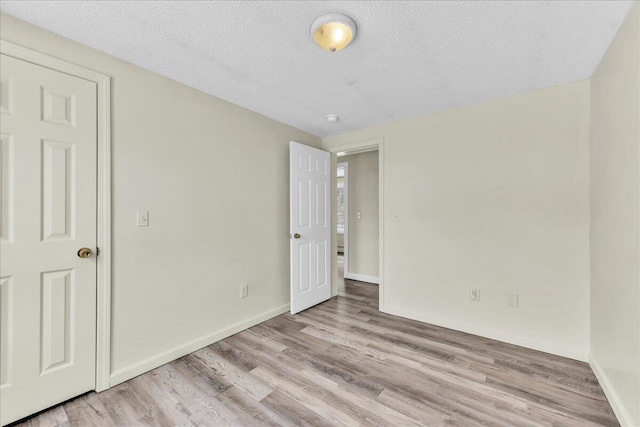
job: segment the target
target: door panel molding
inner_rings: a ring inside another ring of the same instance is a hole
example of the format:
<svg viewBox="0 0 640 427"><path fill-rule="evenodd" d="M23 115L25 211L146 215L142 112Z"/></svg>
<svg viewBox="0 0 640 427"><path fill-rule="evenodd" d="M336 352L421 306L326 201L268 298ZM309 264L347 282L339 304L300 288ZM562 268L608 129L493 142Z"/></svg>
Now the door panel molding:
<svg viewBox="0 0 640 427"><path fill-rule="evenodd" d="M111 110L110 101L110 77L101 73L70 63L4 40L0 40L0 53L24 61L93 82L97 85L97 153L98 157L97 178L97 244L100 251L97 261L97 319L96 342L96 391L101 391L109 389L111 340L111 226L111 127L110 114ZM64 115L57 120L65 120L67 125L72 125L73 104L65 100L65 107ZM56 113L52 110L52 117L62 116Z"/></svg>

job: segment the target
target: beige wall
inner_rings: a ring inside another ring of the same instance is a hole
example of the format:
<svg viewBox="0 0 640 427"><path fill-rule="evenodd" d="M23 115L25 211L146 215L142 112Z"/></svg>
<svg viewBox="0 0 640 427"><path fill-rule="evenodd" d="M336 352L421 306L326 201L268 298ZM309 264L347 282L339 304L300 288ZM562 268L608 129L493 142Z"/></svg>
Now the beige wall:
<svg viewBox="0 0 640 427"><path fill-rule="evenodd" d="M583 81L432 115L323 139L324 148L384 137L384 267L382 310L388 312L584 360L589 348L589 81ZM520 308L506 306L508 292L520 294ZM481 302L469 301L470 287L480 287ZM395 214L399 214L399 222L392 222Z"/></svg>
<svg viewBox="0 0 640 427"><path fill-rule="evenodd" d="M636 3L609 49L591 81L591 334L591 362L619 418L629 425L640 426L640 4Z"/></svg>
<svg viewBox="0 0 640 427"><path fill-rule="evenodd" d="M349 190L349 206L348 253L349 273L354 279L363 280L370 278L378 279L378 257L379 219L378 212L379 208L378 157L378 151L372 151L352 155L339 157L337 162L349 164L348 180ZM357 212L361 212L361 219L357 218Z"/></svg>
<svg viewBox="0 0 640 427"><path fill-rule="evenodd" d="M321 145L318 138L265 117L32 26L6 15L1 15L1 38L112 76L113 255L112 371L116 373L113 381L120 381L224 335L235 327L250 324L260 317L276 315L287 309L289 298L288 146L291 139L313 146ZM150 210L150 227L135 227L136 210ZM239 299L239 285L250 284L248 299Z"/></svg>

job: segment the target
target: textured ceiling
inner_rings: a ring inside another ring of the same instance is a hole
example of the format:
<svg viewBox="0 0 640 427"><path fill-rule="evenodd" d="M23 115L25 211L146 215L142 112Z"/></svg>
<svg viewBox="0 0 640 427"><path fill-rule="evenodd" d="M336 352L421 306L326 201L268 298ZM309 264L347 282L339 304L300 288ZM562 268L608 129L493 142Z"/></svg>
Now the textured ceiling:
<svg viewBox="0 0 640 427"><path fill-rule="evenodd" d="M592 75L632 4L628 1L444 1L439 2L299 1L229 1L225 2L167 1L43 1L15 1L1 0L0 9L4 12L152 71L319 136L327 136L588 78ZM349 14L358 24L357 38L345 50L332 54L319 49L309 36L309 25L321 14L335 11ZM335 124L326 122L326 114L337 114L341 119Z"/></svg>

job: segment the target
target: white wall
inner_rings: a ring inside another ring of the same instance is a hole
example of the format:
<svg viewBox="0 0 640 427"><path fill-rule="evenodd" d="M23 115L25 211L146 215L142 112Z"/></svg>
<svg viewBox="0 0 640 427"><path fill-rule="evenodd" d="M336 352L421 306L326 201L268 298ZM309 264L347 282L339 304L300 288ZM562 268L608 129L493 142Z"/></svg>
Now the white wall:
<svg viewBox="0 0 640 427"><path fill-rule="evenodd" d="M583 81L432 115L323 139L325 148L384 137L384 246L383 311L478 334L586 361L589 345L589 81ZM520 308L506 307L507 292L519 293ZM470 287L481 288L481 302L469 301ZM400 222L392 222L393 214L399 214Z"/></svg>
<svg viewBox="0 0 640 427"><path fill-rule="evenodd" d="M40 29L6 15L1 15L0 30L3 39L112 76L113 253L112 360L113 382L119 382L262 319L286 311L289 299L288 145L291 139L314 146L321 145L318 138ZM150 227L135 228L135 211L150 210ZM249 298L240 300L238 286L250 283Z"/></svg>
<svg viewBox="0 0 640 427"><path fill-rule="evenodd" d="M591 81L591 330L591 363L620 420L627 425L640 426L640 4L636 3L622 26Z"/></svg>
<svg viewBox="0 0 640 427"><path fill-rule="evenodd" d="M348 261L349 275L358 280L365 280L369 278L378 279L379 272L378 263L379 255L378 251L379 225L378 209L379 210L378 154L377 150L339 157L338 162L349 164L348 178L349 194ZM357 218L357 212L361 212L361 219Z"/></svg>

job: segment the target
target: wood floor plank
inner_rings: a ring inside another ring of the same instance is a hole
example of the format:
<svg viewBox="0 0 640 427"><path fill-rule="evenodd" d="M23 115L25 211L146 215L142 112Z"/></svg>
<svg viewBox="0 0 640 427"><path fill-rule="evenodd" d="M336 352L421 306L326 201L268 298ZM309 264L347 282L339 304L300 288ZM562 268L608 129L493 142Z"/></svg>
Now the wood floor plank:
<svg viewBox="0 0 640 427"><path fill-rule="evenodd" d="M211 351L207 347L194 353L193 356L206 366L215 371L216 376L220 376L235 387L245 393L254 400L259 401L275 390L250 374L237 367L216 353Z"/></svg>
<svg viewBox="0 0 640 427"><path fill-rule="evenodd" d="M17 424L21 426L57 427L64 426L296 426L537 426L619 426L607 400L590 367L584 363L383 313L378 310L378 286L347 280L340 285L339 296L296 315L283 314L103 392L86 394Z"/></svg>
<svg viewBox="0 0 640 427"><path fill-rule="evenodd" d="M533 403L541 406L558 410L571 416L576 416L585 421L599 425L617 425L617 421L612 420L613 412L608 405L594 405L581 399L577 395L569 396L562 396L558 394L553 394L541 392L538 384L532 382L524 386L512 383L496 377L488 377L487 382L492 385L498 390L527 399Z"/></svg>
<svg viewBox="0 0 640 427"><path fill-rule="evenodd" d="M226 406L231 408L237 414L241 413L251 417L261 425L274 427L278 426L289 427L295 427L299 424L292 423L290 419L286 419L281 416L270 409L261 402L256 401L241 390L235 387L233 387L218 395L216 398L222 401ZM246 424L255 424L254 422Z"/></svg>
<svg viewBox="0 0 640 427"><path fill-rule="evenodd" d="M162 368L158 368L144 375L137 377L138 381L142 383L153 395L166 416L171 420L172 425L190 425L190 419L193 413L187 406L181 394L174 389L168 389L165 381L163 381L164 374ZM110 391L108 391L100 394L101 396Z"/></svg>
<svg viewBox="0 0 640 427"><path fill-rule="evenodd" d="M24 422L22 425L26 427L65 427L71 425L68 419L67 414L65 410L62 406L57 406L48 411L39 414Z"/></svg>
<svg viewBox="0 0 640 427"><path fill-rule="evenodd" d="M358 426L362 421L364 417L359 413L358 409L339 400L319 384L305 385L301 377L297 376L293 376L290 372L284 373L275 371L265 366L261 366L252 371L252 374L274 385L279 391L321 417L330 425L335 425Z"/></svg>
<svg viewBox="0 0 640 427"><path fill-rule="evenodd" d="M306 407L286 396L281 392L277 390L263 399L261 403L274 412L294 425L304 427L320 427L330 425L328 421Z"/></svg>
<svg viewBox="0 0 640 427"><path fill-rule="evenodd" d="M285 350L285 354L289 356L291 360L295 360L301 364L308 366L308 369L318 372L327 378L345 387L352 389L357 389L360 394L375 398L382 390L382 386L369 378L367 368L361 364L361 360L354 360L343 352L338 348L332 347L327 353L312 355L291 350Z"/></svg>
<svg viewBox="0 0 640 427"><path fill-rule="evenodd" d="M408 417L395 409L382 404L374 398L359 393L353 389L348 390L338 384L331 381L315 372L306 370L301 373L308 380L315 383L329 383L328 390L337 397L338 401L343 402L358 409L359 414L365 419L386 425L417 426L423 425L421 420Z"/></svg>
<svg viewBox="0 0 640 427"><path fill-rule="evenodd" d="M223 340L206 347L211 351L216 352L230 362L248 372L254 369L258 366L250 356L231 346L227 340Z"/></svg>
<svg viewBox="0 0 640 427"><path fill-rule="evenodd" d="M133 381L118 385L110 396L107 405L103 399L105 396L98 396L98 398L103 404L109 416L115 425L123 425L128 422L146 426L159 426L162 414L154 411L144 395L137 393L134 389Z"/></svg>
<svg viewBox="0 0 640 427"><path fill-rule="evenodd" d="M326 351L332 344L321 339L316 339L303 334L301 335L299 330L293 331L284 331L265 325L259 325L251 329L258 333L273 340L277 340L284 344L289 348L295 348L303 350L317 352L322 351ZM303 324L298 324L304 327L307 326Z"/></svg>
<svg viewBox="0 0 640 427"><path fill-rule="evenodd" d="M180 358L178 360L164 366L159 369L156 379L163 384L165 392L174 394L175 398L180 399L186 410L191 414L188 420L192 423L200 423L206 425L215 425L228 426L232 425L235 418L234 414L230 411L220 402L215 400L215 396L230 387L216 387L208 390L207 386L214 383L210 382L208 378L199 378L198 376L190 374L184 374L184 368L180 367Z"/></svg>
<svg viewBox="0 0 640 427"><path fill-rule="evenodd" d="M96 393L89 393L70 401L63 405L58 407L65 412L70 425L83 425L89 427L111 427L116 425L108 414L108 411Z"/></svg>
<svg viewBox="0 0 640 427"><path fill-rule="evenodd" d="M443 425L448 425L457 426L464 425L456 419L454 411L448 411L441 407L434 408L408 396L396 392L390 389L385 389L377 398L378 401L389 407L393 408L402 413L412 418L423 422L428 425L432 425L436 426Z"/></svg>

